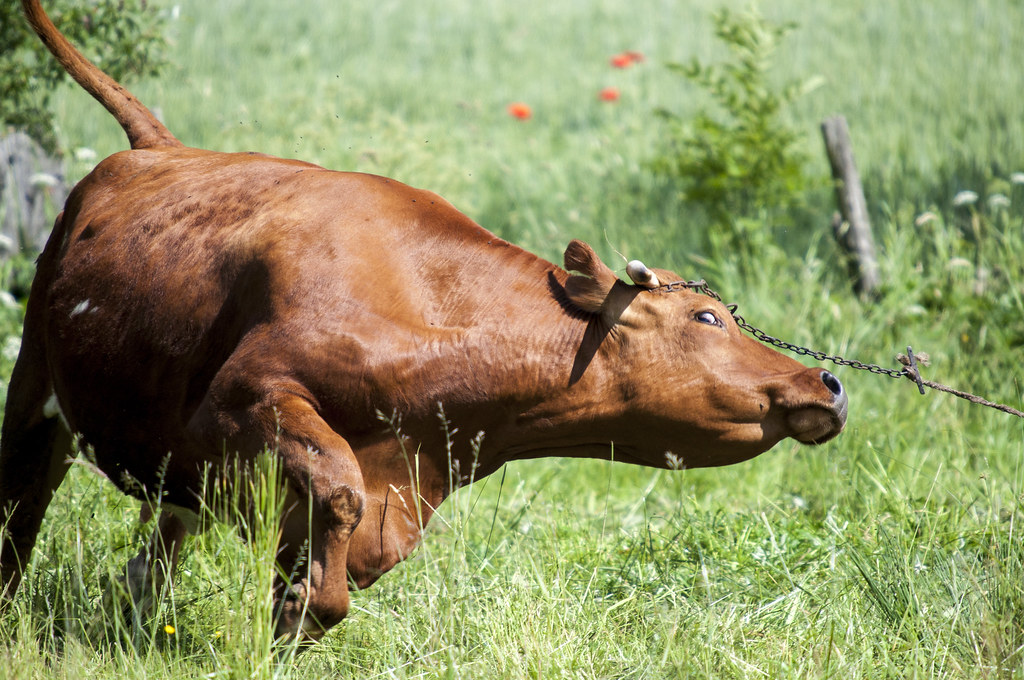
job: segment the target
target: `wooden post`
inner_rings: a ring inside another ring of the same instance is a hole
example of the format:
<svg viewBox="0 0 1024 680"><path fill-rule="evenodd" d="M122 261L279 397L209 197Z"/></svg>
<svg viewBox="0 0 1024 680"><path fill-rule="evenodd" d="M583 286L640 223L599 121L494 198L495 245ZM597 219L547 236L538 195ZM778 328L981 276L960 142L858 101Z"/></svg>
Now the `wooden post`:
<svg viewBox="0 0 1024 680"><path fill-rule="evenodd" d="M836 238L849 257L855 290L863 296L871 296L880 284L880 276L875 253L875 247L862 186L855 163L846 120L843 116L837 115L824 120L821 126L834 182L837 204L842 217L832 221Z"/></svg>
<svg viewBox="0 0 1024 680"><path fill-rule="evenodd" d="M67 197L69 190L63 179L63 162L45 152L42 147L22 131L4 135L0 127L0 264L18 252L32 257L43 249L50 232L54 214L61 209Z"/></svg>

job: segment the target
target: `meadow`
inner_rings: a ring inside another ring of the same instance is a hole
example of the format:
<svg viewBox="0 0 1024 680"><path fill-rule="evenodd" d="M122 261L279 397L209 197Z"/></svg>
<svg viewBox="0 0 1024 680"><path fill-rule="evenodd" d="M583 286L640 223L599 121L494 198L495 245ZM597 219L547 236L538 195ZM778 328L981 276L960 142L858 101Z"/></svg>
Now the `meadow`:
<svg viewBox="0 0 1024 680"><path fill-rule="evenodd" d="M924 376L1021 409L1024 341L1024 66L1024 6L1011 0L828 3L785 0L761 8L767 18L798 24L780 45L772 77L823 80L788 111L814 182L799 222L761 225L772 247L731 252L713 246L706 224L651 165L667 134L656 109L691 116L709 103L666 63L724 57L710 27L717 1L621 3L610 0L498 3L437 0L348 3L188 2L166 4L169 66L160 80L128 84L187 145L224 150L255 150L341 169L378 173L438 192L485 227L557 263L570 238L587 239L613 268L624 269L619 253L708 282L753 324L793 342L889 367L908 344L932 357ZM941 394L919 395L912 383L829 365L851 394L847 431L821 448L784 442L757 459L727 468L667 472L602 461L550 460L513 463L446 500L417 552L370 589L354 594L350 616L319 644L298 655L271 640L266 589L273 541L244 546L231 527L219 523L187 544L176 587L152 620L131 623L103 606L105 588L145 540L136 502L122 496L85 464L74 466L49 511L26 584L0 623L0 678L923 678L1024 678L1024 421ZM847 117L872 216L884 283L877 298L855 296L829 226L833 205L818 124L834 112ZM70 87L57 98L59 134L75 178L126 144L118 125L88 96ZM0 377L5 388L19 343L21 305L8 303L0 311ZM641 52L645 61L615 69L609 58L628 49ZM532 116L524 121L508 114L510 102L528 103ZM597 96L606 86L619 89L615 102Z"/></svg>

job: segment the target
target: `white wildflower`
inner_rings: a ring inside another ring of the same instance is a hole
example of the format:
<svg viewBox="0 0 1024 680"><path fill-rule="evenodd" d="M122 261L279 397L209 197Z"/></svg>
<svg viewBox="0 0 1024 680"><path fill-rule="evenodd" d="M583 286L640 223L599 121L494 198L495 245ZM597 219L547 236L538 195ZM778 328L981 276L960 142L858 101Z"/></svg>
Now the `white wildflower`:
<svg viewBox="0 0 1024 680"><path fill-rule="evenodd" d="M1010 175L1010 179L1011 183L1021 185L1019 184L1024 184L1024 172L1015 172Z"/></svg>
<svg viewBox="0 0 1024 680"><path fill-rule="evenodd" d="M989 196L987 200L989 208L993 210L1009 208L1011 204L1010 198L1004 194L1000 193L996 193Z"/></svg>
<svg viewBox="0 0 1024 680"><path fill-rule="evenodd" d="M85 147L80 147L74 151L74 157L76 161L85 162L94 161L97 157L97 153L92 149Z"/></svg>
<svg viewBox="0 0 1024 680"><path fill-rule="evenodd" d="M934 212L928 211L920 215L915 219L914 224L919 227L938 219L938 215Z"/></svg>
<svg viewBox="0 0 1024 680"><path fill-rule="evenodd" d="M976 192L968 190L964 190L957 193L952 200L952 205L955 207L960 207L976 203L978 199L978 195Z"/></svg>
<svg viewBox="0 0 1024 680"><path fill-rule="evenodd" d="M59 180L55 175L48 173L38 172L31 175L29 181L31 185L36 186L54 187L59 184Z"/></svg>
<svg viewBox="0 0 1024 680"><path fill-rule="evenodd" d="M909 304L904 309L904 314L909 317L920 318L926 316L928 312L922 305L916 304Z"/></svg>

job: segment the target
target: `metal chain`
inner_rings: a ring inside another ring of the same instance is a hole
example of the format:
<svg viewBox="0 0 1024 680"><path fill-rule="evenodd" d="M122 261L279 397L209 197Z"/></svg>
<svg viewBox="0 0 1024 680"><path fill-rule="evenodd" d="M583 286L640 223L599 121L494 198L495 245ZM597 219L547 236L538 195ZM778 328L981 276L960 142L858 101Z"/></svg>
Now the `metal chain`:
<svg viewBox="0 0 1024 680"><path fill-rule="evenodd" d="M828 361L841 366L846 366L856 369L868 371L872 373L898 379L909 375L907 368L893 369L832 355L788 342L770 335L748 323L743 317L736 312L738 306L734 304L725 305L740 328L750 333L755 339L770 345L793 352L799 355L811 357L818 361ZM720 295L709 287L706 281L702 279L691 281L679 281L666 284L658 289L667 292L689 289L700 291L707 296L724 303Z"/></svg>
<svg viewBox="0 0 1024 680"><path fill-rule="evenodd" d="M907 354L896 357L905 366L901 369L893 369L830 355L785 341L770 335L748 323L743 317L736 312L738 306L734 304L725 305L738 326L760 341L801 355L811 357L818 361L828 361L841 366L845 366L895 378L906 377L916 383L921 394L925 395L925 387L945 392L978 404L999 410L1024 419L1024 412L1005 405L986 400L978 396L921 378L917 360L911 347L907 346ZM704 279L692 281L678 281L663 285L651 290L669 292L690 289L700 292L724 304L720 295L709 287ZM924 361L926 356L922 354L920 358Z"/></svg>
<svg viewBox="0 0 1024 680"><path fill-rule="evenodd" d="M884 367L874 364L867 364L857 360L847 359L840 356L832 356L820 351L813 350L787 342L769 335L746 322L743 317L733 312L733 317L740 328L747 331L757 339L765 343L788 350L800 355L812 357L818 361L828 361L840 366L848 366L855 369L865 370L875 374L884 375L894 378L901 378L909 374L907 369L903 368L898 370Z"/></svg>

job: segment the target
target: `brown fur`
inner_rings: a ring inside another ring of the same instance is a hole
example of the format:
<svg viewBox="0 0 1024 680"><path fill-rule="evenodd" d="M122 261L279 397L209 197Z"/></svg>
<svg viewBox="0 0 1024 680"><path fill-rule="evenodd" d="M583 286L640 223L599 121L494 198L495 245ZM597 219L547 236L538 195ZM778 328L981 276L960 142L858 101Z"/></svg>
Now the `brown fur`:
<svg viewBox="0 0 1024 680"><path fill-rule="evenodd" d="M55 225L31 290L21 351L10 386L0 449L0 522L8 526L0 551L0 589L13 596L46 508L68 465L69 433L47 403L53 394L69 427L94 449L97 465L124 490L146 497L163 488L163 502L195 510L203 466L221 469L234 454L248 461L269 444L280 456L296 511L285 517L281 566L290 574L306 536L311 537L307 568L290 590L281 589L281 632L304 632L315 637L346 615L349 579L362 589L412 551L430 514L456 484L491 473L508 460L545 456L608 457L612 443L617 460L659 467L724 465L751 458L788 436L813 444L837 435L846 420L846 396L827 373L801 365L744 336L720 303L697 293L649 290L621 282L587 245L574 240L565 252L566 271L494 236L435 195L377 176L329 171L307 163L253 154L228 154L183 147L136 99L86 61L57 32L34 0L24 0L26 14L60 61L122 124L134 149L110 156L77 185ZM151 568L173 562L186 528L179 519L165 514L145 561ZM485 433L478 457L460 433L449 457L438 419L438 408L463 433ZM401 416L400 437L377 418L376 412ZM712 312L721 323L702 323L702 312ZM680 278L658 269L663 283Z"/></svg>

